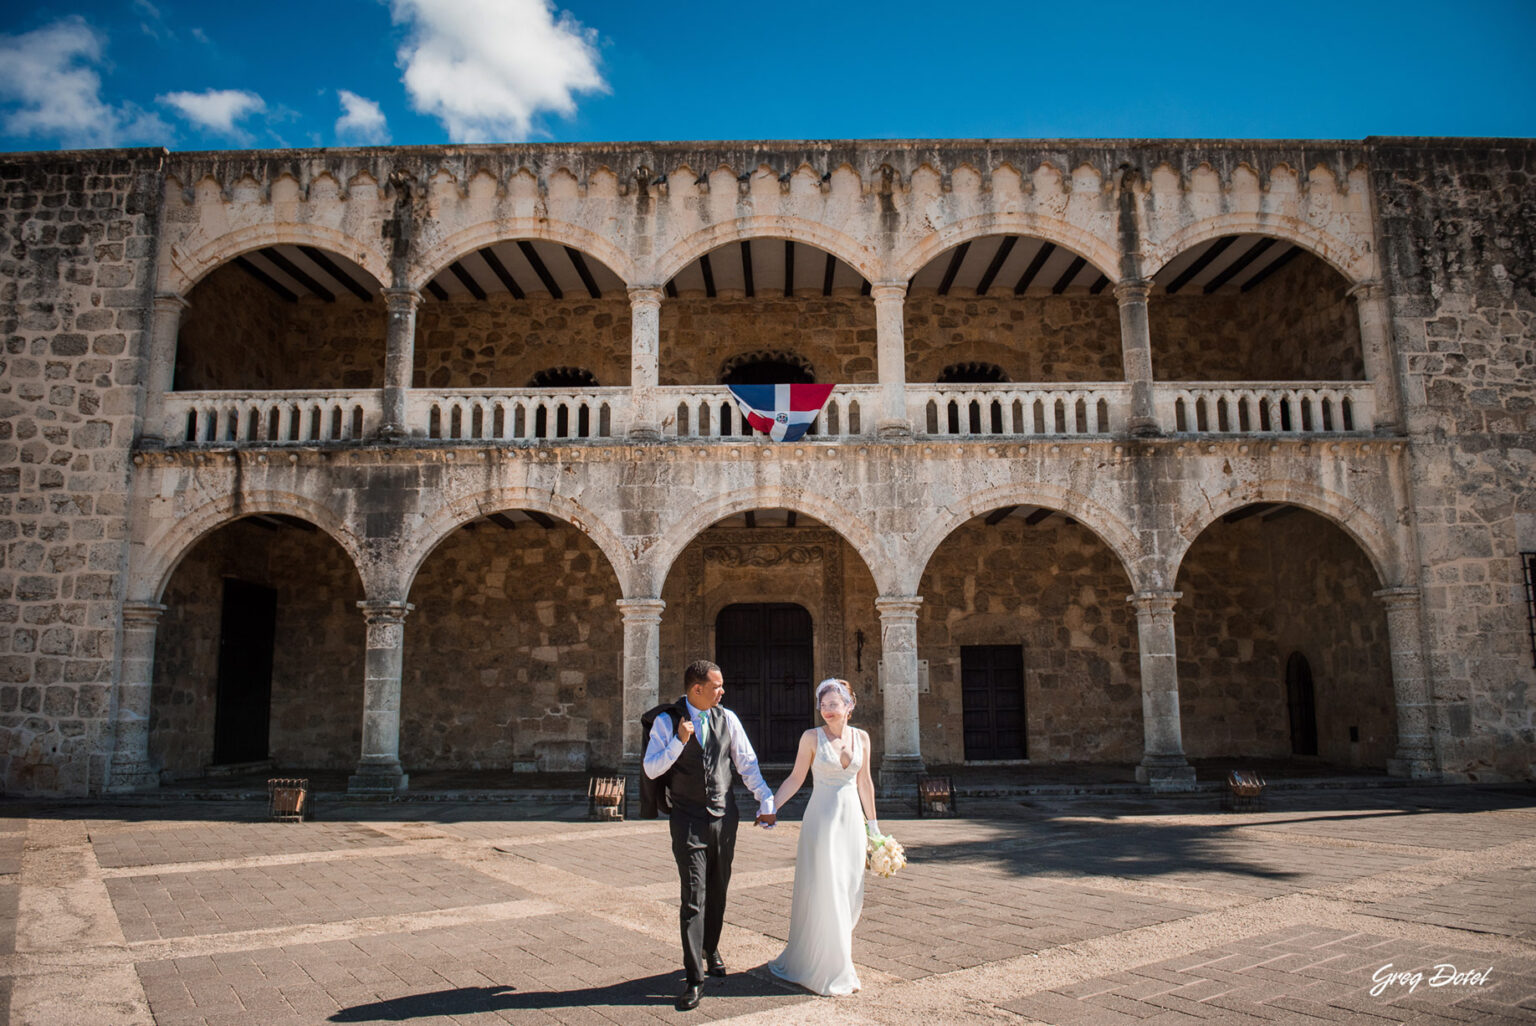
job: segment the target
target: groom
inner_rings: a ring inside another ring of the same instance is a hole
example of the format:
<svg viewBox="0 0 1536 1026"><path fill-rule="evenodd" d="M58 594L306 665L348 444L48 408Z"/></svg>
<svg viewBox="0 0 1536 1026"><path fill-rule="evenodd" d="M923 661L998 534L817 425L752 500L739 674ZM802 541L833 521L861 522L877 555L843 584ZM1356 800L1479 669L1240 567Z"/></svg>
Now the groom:
<svg viewBox="0 0 1536 1026"><path fill-rule="evenodd" d="M719 947L739 816L732 789L733 775L738 773L760 802L755 823L771 827L775 822L773 793L764 780L754 751L736 715L718 704L724 691L722 671L715 663L702 660L689 664L684 673L685 696L655 716L643 761L645 775L664 783L671 806L671 840L681 884L680 917L686 984L675 1005L680 1012L696 1008L701 998L705 972L713 976L727 975Z"/></svg>

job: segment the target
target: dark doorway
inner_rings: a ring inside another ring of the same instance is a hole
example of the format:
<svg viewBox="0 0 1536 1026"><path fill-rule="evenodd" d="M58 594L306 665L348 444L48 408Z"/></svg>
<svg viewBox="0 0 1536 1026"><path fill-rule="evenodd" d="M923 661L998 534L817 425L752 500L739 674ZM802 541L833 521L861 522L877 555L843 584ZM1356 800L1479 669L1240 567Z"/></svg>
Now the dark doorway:
<svg viewBox="0 0 1536 1026"><path fill-rule="evenodd" d="M1292 653L1287 662L1286 682L1293 755L1318 755L1318 747L1314 684L1308 660L1300 651Z"/></svg>
<svg viewBox="0 0 1536 1026"><path fill-rule="evenodd" d="M720 611L716 623L716 660L721 667L726 689L723 704L737 714L761 761L768 762L793 762L801 733L813 725L812 695L813 651L812 621L809 613L799 605L783 603L734 604Z"/></svg>
<svg viewBox="0 0 1536 1026"><path fill-rule="evenodd" d="M276 592L270 588L226 577L224 584L212 763L217 764L252 762L268 759L271 681L275 640Z"/></svg>
<svg viewBox="0 0 1536 1026"><path fill-rule="evenodd" d="M985 646L963 646L961 650L964 756L967 761L1014 760L1027 758L1022 648L1018 645L989 645Z"/></svg>

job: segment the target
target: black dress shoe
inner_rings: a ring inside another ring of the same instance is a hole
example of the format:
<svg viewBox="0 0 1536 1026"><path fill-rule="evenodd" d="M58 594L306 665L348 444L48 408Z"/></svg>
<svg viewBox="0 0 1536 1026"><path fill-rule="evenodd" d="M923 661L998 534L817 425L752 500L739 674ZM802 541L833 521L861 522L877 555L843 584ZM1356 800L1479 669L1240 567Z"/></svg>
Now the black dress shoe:
<svg viewBox="0 0 1536 1026"><path fill-rule="evenodd" d="M722 957L718 952L706 954L707 975L718 977L723 977L727 975L726 967Z"/></svg>
<svg viewBox="0 0 1536 1026"><path fill-rule="evenodd" d="M688 984L675 1002L675 1008L680 1011L688 1011L697 1007L701 1001L703 987L702 983Z"/></svg>

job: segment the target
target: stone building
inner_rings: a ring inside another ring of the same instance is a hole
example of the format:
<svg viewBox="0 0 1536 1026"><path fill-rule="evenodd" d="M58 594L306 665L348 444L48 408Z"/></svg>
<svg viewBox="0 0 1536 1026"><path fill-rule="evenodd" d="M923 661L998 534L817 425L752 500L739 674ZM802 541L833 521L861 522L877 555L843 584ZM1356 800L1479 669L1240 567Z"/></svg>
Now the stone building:
<svg viewBox="0 0 1536 1026"><path fill-rule="evenodd" d="M240 763L347 772L355 789L404 789L410 772L633 767L640 710L675 692L688 659L714 657L766 760L783 760L811 716L810 681L835 673L853 681L888 784L933 766L1117 762L1158 788L1187 786L1193 758L1292 758L1418 777L1527 780L1536 774L1531 564L1536 549L1533 142L1372 139L1361 142L883 142L513 146L177 154L137 150L0 156L4 359L0 383L0 764L7 793L80 793L139 788ZM744 434L723 382L836 381L815 433L788 445Z"/></svg>

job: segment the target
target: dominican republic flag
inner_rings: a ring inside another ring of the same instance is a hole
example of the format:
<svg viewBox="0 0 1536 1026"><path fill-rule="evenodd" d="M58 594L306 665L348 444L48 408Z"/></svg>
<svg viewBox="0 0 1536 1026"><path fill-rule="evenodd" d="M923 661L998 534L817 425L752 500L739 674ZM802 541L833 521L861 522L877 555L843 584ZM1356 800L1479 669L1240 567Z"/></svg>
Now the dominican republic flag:
<svg viewBox="0 0 1536 1026"><path fill-rule="evenodd" d="M755 429L770 436L774 441L795 441L802 437L813 422L836 385L830 384L728 385L747 422Z"/></svg>

